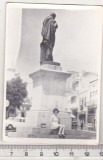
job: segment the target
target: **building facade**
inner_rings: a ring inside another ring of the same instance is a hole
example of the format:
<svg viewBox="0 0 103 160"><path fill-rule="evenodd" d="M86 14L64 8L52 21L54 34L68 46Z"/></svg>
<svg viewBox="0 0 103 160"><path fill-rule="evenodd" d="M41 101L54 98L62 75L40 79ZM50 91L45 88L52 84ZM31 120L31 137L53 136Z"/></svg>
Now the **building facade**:
<svg viewBox="0 0 103 160"><path fill-rule="evenodd" d="M67 102L68 110L71 110L72 116L73 114L75 118L75 122L76 120L78 124L78 128L81 128L81 123L83 127L83 129L87 130L91 130L95 131L96 129L96 112L98 104L98 98L97 100L98 94L98 76L96 74L89 72L84 72L80 73L76 72L72 72L72 75L70 79L68 79L67 86Z"/></svg>

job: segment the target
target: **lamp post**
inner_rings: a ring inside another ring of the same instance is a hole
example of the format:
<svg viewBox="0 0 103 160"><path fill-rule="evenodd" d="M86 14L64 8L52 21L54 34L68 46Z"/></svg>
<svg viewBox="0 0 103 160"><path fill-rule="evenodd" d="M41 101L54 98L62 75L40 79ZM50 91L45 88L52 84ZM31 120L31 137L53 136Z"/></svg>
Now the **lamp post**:
<svg viewBox="0 0 103 160"><path fill-rule="evenodd" d="M85 122L86 128L87 130L87 126L88 114L88 110L86 106L85 106L84 110L85 114L86 118L85 116Z"/></svg>

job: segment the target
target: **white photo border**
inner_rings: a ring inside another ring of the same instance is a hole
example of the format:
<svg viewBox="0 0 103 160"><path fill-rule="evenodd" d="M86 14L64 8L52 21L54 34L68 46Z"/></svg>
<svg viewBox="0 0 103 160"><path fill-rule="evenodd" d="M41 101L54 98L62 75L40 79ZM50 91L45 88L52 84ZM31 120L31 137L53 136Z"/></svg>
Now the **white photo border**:
<svg viewBox="0 0 103 160"><path fill-rule="evenodd" d="M82 139L51 139L45 138L47 139L41 138L9 138L6 136L5 135L5 113L6 109L5 111L6 101L5 102L6 98L6 73L4 77L5 80L3 81L5 82L4 89L4 102L3 111L4 109L3 114L3 140L7 142L19 144L27 144L44 145L71 145L69 144L78 145L94 145L99 143L99 132L100 126L99 128L100 122L99 124L100 118L100 107L97 108L97 126L96 139L90 139L86 140ZM12 7L20 7L24 8L28 9L26 8L41 9L68 9L68 6L70 10L72 6L73 6L73 7L77 5L58 5L60 4L57 5L53 4L55 5L45 4L28 4L24 3L26 4L20 3L7 3L7 6ZM101 64L102 66L101 62L99 66L100 70L98 81L100 82L99 85L99 97L101 97L100 92L101 94ZM83 7L93 7L91 6L81 5L79 9L83 9ZM101 106L100 101L98 101L98 106ZM102 53L102 43L101 45L101 55ZM93 6L95 7L99 7L99 8L102 6ZM101 60L102 63L102 56L100 56ZM79 8L79 5L78 6Z"/></svg>

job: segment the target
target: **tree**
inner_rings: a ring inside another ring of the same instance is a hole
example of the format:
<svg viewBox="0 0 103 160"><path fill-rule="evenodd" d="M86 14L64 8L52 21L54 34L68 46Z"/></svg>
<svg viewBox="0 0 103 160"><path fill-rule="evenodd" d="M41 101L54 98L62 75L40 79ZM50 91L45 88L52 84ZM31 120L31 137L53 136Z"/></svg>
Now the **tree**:
<svg viewBox="0 0 103 160"><path fill-rule="evenodd" d="M15 77L17 78L14 78L9 81L7 81L7 86L6 95L6 99L10 101L9 102L10 104L8 105L13 107L10 107L15 109L17 107L19 109L21 108L19 107L23 104L24 100L27 96L27 91L26 86L27 88L27 84L26 82L22 82L24 81L19 77Z"/></svg>

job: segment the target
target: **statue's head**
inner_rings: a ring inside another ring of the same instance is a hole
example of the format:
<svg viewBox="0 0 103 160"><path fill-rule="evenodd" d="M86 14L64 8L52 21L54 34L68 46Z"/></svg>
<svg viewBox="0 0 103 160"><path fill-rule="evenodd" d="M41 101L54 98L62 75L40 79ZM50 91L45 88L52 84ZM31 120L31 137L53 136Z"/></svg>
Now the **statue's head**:
<svg viewBox="0 0 103 160"><path fill-rule="evenodd" d="M55 13L51 13L50 16L51 16L55 19L56 18L56 14Z"/></svg>

